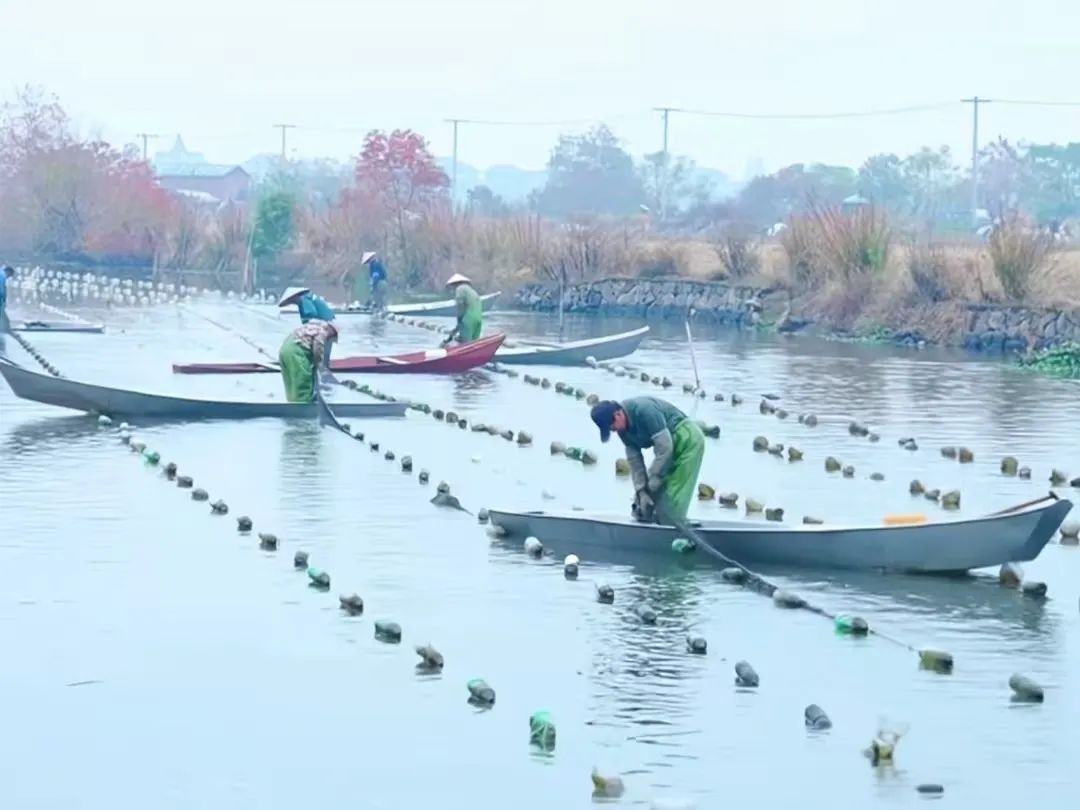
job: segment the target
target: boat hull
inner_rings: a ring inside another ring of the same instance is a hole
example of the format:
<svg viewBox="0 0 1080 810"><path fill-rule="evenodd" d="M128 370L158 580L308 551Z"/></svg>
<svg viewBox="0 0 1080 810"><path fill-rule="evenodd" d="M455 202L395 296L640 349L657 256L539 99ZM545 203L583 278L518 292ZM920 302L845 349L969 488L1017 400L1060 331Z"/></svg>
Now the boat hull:
<svg viewBox="0 0 1080 810"><path fill-rule="evenodd" d="M302 404L279 402L244 402L205 400L158 395L94 385L38 373L0 358L0 374L19 398L68 409L128 419L150 418L179 420L277 418L316 418L319 413L317 404ZM353 418L403 416L408 405L398 402L332 402L331 406L339 417Z"/></svg>
<svg viewBox="0 0 1080 810"><path fill-rule="evenodd" d="M701 537L726 556L747 565L771 565L801 568L867 569L911 573L950 573L1035 559L1052 538L1073 505L1069 501L1053 497L1009 512L969 520L894 526L832 527L826 525L798 526L751 521L699 521L691 524ZM513 537L536 536L558 553L572 552L586 559L646 554L671 555L670 544L680 533L673 527L637 523L630 518L586 516L581 513L518 512L493 509L489 511L491 521Z"/></svg>
<svg viewBox="0 0 1080 810"><path fill-rule="evenodd" d="M482 366L491 361L505 338L502 333L470 343L441 350L424 351L384 357L368 356L347 357L331 360L331 370L336 373L379 374L451 374L464 372ZM190 374L226 374L281 373L278 363L241 363L173 364L173 373Z"/></svg>
<svg viewBox="0 0 1080 810"><path fill-rule="evenodd" d="M649 330L649 326L645 326L625 333L559 344L532 346L504 346L495 353L495 361L506 364L522 365L584 366L590 357L598 362L615 359L634 353Z"/></svg>
<svg viewBox="0 0 1080 810"><path fill-rule="evenodd" d="M441 317L456 317L456 303L453 298L425 303L403 304L388 305L387 312L392 315L414 317L424 316ZM352 315L372 315L372 310L368 306L352 308L340 305L335 307L335 316ZM480 296L483 311L489 311L501 293L496 292ZM286 314L296 314L297 310L295 306L279 308L279 311Z"/></svg>
<svg viewBox="0 0 1080 810"><path fill-rule="evenodd" d="M388 305L386 309L390 314L404 316L443 316L454 317L457 313L456 302L452 299L425 303ZM496 292L479 296L484 311L490 310L500 292Z"/></svg>

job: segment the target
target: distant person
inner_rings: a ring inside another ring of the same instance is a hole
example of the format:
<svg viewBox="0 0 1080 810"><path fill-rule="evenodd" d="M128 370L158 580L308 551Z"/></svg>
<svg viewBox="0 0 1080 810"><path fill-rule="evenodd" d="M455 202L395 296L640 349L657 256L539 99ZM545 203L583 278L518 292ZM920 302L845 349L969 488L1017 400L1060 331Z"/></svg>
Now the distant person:
<svg viewBox="0 0 1080 810"><path fill-rule="evenodd" d="M315 318L292 331L283 343L279 352L279 360L287 401L291 403L310 403L315 401L317 387L319 383L317 370L320 364L326 363L325 357L338 335L336 325Z"/></svg>
<svg viewBox="0 0 1080 810"><path fill-rule="evenodd" d="M601 442L607 442L612 432L616 433L624 444L635 492L632 514L638 521L673 523L685 521L696 487L705 449L705 438L701 427L673 404L655 397L639 396L619 401L607 400L598 402L591 410L591 420L599 427ZM654 456L652 463L646 468L642 449L653 448Z"/></svg>
<svg viewBox="0 0 1080 810"><path fill-rule="evenodd" d="M10 331L10 324L6 311L8 280L14 276L15 272L13 268L5 265L0 273L0 332L6 332Z"/></svg>
<svg viewBox="0 0 1080 810"><path fill-rule="evenodd" d="M361 263L368 266L369 270L370 294L370 302L372 309L379 311L385 309L386 303L386 296L387 274L385 267L375 252L367 252L363 254Z"/></svg>
<svg viewBox="0 0 1080 810"><path fill-rule="evenodd" d="M478 294L467 277L456 272L447 280L446 285L454 290L454 297L457 315L457 323L443 343L444 346L449 344L455 337L460 344L469 343L479 339L482 330L483 312L482 302Z"/></svg>
<svg viewBox="0 0 1080 810"><path fill-rule="evenodd" d="M297 304L299 316L302 324L306 324L313 320L318 320L331 323L335 320L335 312L322 297L315 294L308 288L302 287L287 288L278 303L279 308L293 303ZM329 369L331 345L328 345L323 356L325 365Z"/></svg>

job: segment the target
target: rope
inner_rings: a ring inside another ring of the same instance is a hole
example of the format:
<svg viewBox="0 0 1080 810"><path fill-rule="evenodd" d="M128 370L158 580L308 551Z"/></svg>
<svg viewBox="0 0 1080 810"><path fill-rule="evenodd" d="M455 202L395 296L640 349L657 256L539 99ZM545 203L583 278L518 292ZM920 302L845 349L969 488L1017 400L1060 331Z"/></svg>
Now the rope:
<svg viewBox="0 0 1080 810"><path fill-rule="evenodd" d="M19 334L14 332L9 332L10 336L47 372L53 376L59 378L63 376L55 367L50 364L32 344Z"/></svg>
<svg viewBox="0 0 1080 810"><path fill-rule="evenodd" d="M780 589L777 585L733 559L728 557L702 538L700 534L693 529L684 521L674 521L674 527L684 534L697 545L727 565L741 570L755 586L752 590L760 590L766 593L770 598ZM800 608L828 619L835 622L838 616L822 608L803 600ZM868 633L873 634L883 639L918 654L918 649L907 643L884 634L870 627Z"/></svg>
<svg viewBox="0 0 1080 810"><path fill-rule="evenodd" d="M278 363L278 358L267 351L250 339L226 325L214 319L190 309L183 305L179 305L181 310L202 319L219 328L234 335L246 343L260 353L275 363Z"/></svg>

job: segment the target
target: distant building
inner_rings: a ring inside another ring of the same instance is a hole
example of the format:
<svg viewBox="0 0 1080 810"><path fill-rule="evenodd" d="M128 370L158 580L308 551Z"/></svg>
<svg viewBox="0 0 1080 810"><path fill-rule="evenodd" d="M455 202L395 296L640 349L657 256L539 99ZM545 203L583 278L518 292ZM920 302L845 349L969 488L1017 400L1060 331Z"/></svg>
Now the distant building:
<svg viewBox="0 0 1080 810"><path fill-rule="evenodd" d="M247 201L252 177L239 165L215 164L207 162L201 153L188 151L178 134L171 150L156 153L152 162L162 187L188 197L207 202L216 201L220 203L243 202Z"/></svg>

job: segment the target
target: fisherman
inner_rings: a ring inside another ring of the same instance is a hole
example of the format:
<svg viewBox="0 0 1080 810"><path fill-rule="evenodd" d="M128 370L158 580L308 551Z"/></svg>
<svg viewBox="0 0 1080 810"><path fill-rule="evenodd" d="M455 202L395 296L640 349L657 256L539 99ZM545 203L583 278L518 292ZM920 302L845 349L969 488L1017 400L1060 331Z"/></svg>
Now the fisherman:
<svg viewBox="0 0 1080 810"><path fill-rule="evenodd" d="M15 272L13 268L5 265L0 273L0 333L10 331L10 325L6 311L8 280L13 277Z"/></svg>
<svg viewBox="0 0 1080 810"><path fill-rule="evenodd" d="M365 252L362 257L361 264L369 266L370 297L369 302L373 310L379 311L385 309L386 303L386 296L387 274L383 264L375 252Z"/></svg>
<svg viewBox="0 0 1080 810"><path fill-rule="evenodd" d="M446 347L456 336L458 343L463 344L473 342L479 338L482 330L483 312L481 299L468 278L460 273L455 273L446 281L446 286L453 289L457 315L457 322L442 345Z"/></svg>
<svg viewBox="0 0 1080 810"><path fill-rule="evenodd" d="M293 303L297 304L299 316L302 324L306 324L313 320L321 320L329 323L335 321L335 312L322 297L315 294L307 287L291 287L285 291L278 303L279 308ZM324 355L324 366L329 368L332 343L327 345Z"/></svg>
<svg viewBox="0 0 1080 810"><path fill-rule="evenodd" d="M616 431L625 446L635 492L632 514L640 522L662 522L669 525L686 519L703 459L705 438L700 426L669 402L650 396L640 396L618 401L605 400L598 403L591 409L591 419L599 427L602 442L607 442L612 430ZM646 468L642 451L646 448L654 448L653 462Z"/></svg>
<svg viewBox="0 0 1080 810"><path fill-rule="evenodd" d="M279 352L279 360L287 401L297 403L310 403L315 400L316 388L319 384L317 369L322 364L331 344L337 339L338 333L335 323L316 319L312 319L290 333L283 343Z"/></svg>

